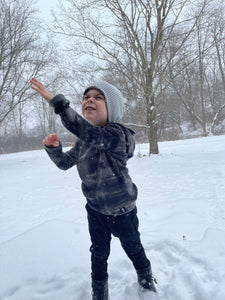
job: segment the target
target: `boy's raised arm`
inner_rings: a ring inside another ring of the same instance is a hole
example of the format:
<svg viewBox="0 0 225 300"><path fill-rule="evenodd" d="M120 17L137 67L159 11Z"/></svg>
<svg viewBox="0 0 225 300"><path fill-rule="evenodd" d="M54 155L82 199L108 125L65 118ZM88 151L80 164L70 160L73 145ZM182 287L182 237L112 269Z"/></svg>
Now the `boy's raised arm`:
<svg viewBox="0 0 225 300"><path fill-rule="evenodd" d="M30 81L32 85L31 88L40 94L42 98L44 98L48 103L50 102L53 97L54 99L54 95L48 91L46 89L42 83L36 79L34 78L33 77Z"/></svg>

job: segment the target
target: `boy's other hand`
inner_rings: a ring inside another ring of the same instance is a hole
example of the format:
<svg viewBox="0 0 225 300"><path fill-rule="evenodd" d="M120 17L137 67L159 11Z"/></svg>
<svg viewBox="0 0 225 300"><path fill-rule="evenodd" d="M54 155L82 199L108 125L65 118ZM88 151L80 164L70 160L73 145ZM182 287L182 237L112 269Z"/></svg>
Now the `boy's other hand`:
<svg viewBox="0 0 225 300"><path fill-rule="evenodd" d="M42 98L43 97L47 102L50 102L53 97L54 99L54 95L46 90L44 86L41 82L34 78L33 77L30 81L32 85L31 88L40 94Z"/></svg>
<svg viewBox="0 0 225 300"><path fill-rule="evenodd" d="M58 134L52 133L54 134L49 134L43 141L42 143L48 147L58 147L59 145L59 139L57 135Z"/></svg>

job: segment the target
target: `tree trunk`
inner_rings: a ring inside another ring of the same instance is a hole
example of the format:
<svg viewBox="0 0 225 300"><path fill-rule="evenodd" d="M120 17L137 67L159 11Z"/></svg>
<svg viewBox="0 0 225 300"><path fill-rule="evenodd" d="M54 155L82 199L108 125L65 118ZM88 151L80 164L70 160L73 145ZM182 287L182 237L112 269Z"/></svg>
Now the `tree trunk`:
<svg viewBox="0 0 225 300"><path fill-rule="evenodd" d="M206 127L206 119L205 108L204 91L204 72L203 67L203 50L201 50L201 37L199 37L199 41L198 45L199 49L199 67L200 91L201 111L202 109L202 125L203 135L206 136L207 136Z"/></svg>
<svg viewBox="0 0 225 300"><path fill-rule="evenodd" d="M157 129L156 110L155 106L154 105L154 98L152 95L150 103L147 107L147 129L149 144L149 155L154 154L158 154L159 152L158 146Z"/></svg>
<svg viewBox="0 0 225 300"><path fill-rule="evenodd" d="M152 129L150 128L147 129L149 142L149 157L152 154L158 154L159 152L158 146L157 133L157 126L156 124L152 126Z"/></svg>

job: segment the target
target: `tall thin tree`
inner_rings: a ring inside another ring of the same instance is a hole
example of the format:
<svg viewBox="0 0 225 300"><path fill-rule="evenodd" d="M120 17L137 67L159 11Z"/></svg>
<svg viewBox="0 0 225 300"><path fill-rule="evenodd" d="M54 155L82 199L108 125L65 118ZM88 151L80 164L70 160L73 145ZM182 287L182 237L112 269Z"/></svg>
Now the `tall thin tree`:
<svg viewBox="0 0 225 300"><path fill-rule="evenodd" d="M55 19L57 26L55 26L55 32L69 38L70 50L81 55L80 61L85 59L90 56L97 61L100 70L105 69L107 65L114 68L123 75L126 81L131 82L135 81L138 90L136 94L144 100L145 105L146 125L150 145L149 154L157 154L159 151L157 137L157 111L156 102L160 93L169 85L165 80L169 66L178 64L177 55L184 45L190 39L198 19L204 11L207 0L200 0L195 2L188 0L181 1L171 0L156 0L152 1L142 0L90 0L85 2L81 1L68 0L68 6L61 5L61 15L55 15ZM172 50L169 54L170 41L175 38L177 42Z"/></svg>

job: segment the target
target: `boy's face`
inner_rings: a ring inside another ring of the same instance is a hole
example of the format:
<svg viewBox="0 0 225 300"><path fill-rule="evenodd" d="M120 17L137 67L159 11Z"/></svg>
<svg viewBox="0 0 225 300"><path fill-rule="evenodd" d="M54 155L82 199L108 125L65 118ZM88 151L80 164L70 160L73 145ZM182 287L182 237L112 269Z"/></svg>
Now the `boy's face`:
<svg viewBox="0 0 225 300"><path fill-rule="evenodd" d="M105 100L103 93L99 90L94 88L89 90L88 91L84 96L82 106L82 113L86 120L90 122L93 126L103 126L107 124L107 119L108 115L107 108Z"/></svg>

